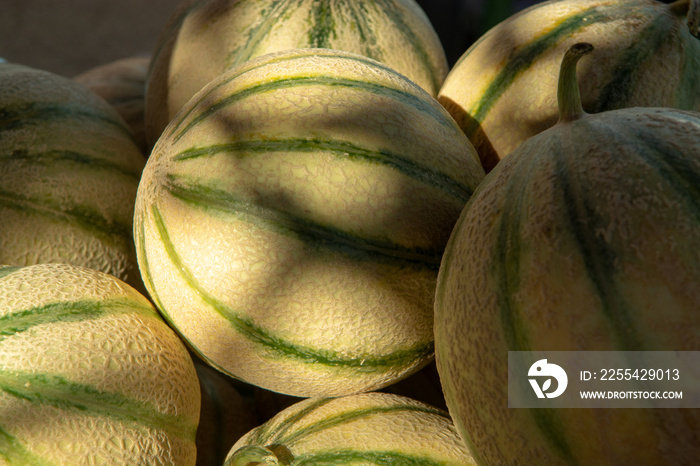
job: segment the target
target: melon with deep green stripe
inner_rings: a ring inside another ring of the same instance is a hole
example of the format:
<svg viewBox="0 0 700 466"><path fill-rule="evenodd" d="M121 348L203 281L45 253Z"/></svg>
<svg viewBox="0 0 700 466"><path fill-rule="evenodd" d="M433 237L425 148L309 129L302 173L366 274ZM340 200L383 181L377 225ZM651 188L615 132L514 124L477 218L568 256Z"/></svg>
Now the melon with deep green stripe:
<svg viewBox="0 0 700 466"><path fill-rule="evenodd" d="M243 436L232 448L224 466L244 466L252 464L283 465L441 465L467 466L475 464L461 440L447 412L404 396L375 392L335 398L314 398L301 401L287 408L262 425Z"/></svg>
<svg viewBox="0 0 700 466"><path fill-rule="evenodd" d="M273 391L298 396L334 396L379 388L419 370L433 358L432 309L435 280L444 246L459 213L484 174L472 145L438 102L414 83L378 62L356 54L324 49L305 49L265 55L228 72L204 88L168 126L150 156L138 190L134 227L139 265L150 295L168 320L204 360L232 376Z"/></svg>
<svg viewBox="0 0 700 466"><path fill-rule="evenodd" d="M435 96L448 71L447 59L441 43L430 21L415 0L301 0L184 0L173 13L168 23L161 32L153 55L145 104L147 135L151 146L175 114L196 92L223 72L255 57L282 50L301 48L332 48L357 53L376 59L406 76Z"/></svg>
<svg viewBox="0 0 700 466"><path fill-rule="evenodd" d="M138 183L146 159L135 143L131 129L110 105L83 86L67 78L18 64L0 64L0 198L0 262L17 266L51 262L61 262L90 267L114 275L143 291L136 259L132 233L133 209Z"/></svg>
<svg viewBox="0 0 700 466"><path fill-rule="evenodd" d="M700 113L663 108L622 109L594 114L581 113L580 105L563 105L559 124L529 139L491 170L467 205L445 251L438 280L435 309L436 361L449 412L479 464L538 465L626 465L695 464L700 456L700 415L697 409L513 409L508 406L508 351L700 351ZM559 94L574 103L571 85ZM569 68L569 80L577 73ZM588 57L594 61L597 50Z"/></svg>
<svg viewBox="0 0 700 466"><path fill-rule="evenodd" d="M438 94L438 99L451 113L477 149L487 172L525 140L558 122L557 102L550 90L555 87L560 56L575 42L591 42L597 46L597 56L594 63L584 59L579 67L584 110L594 113L615 109L639 106L670 107L688 110L700 110L700 41L697 29L700 12L697 4L689 22L688 14L689 6L698 0L682 0L669 4L654 0L557 0L539 3L513 16L494 27L468 49L451 69Z"/></svg>
<svg viewBox="0 0 700 466"><path fill-rule="evenodd" d="M200 392L196 371L185 345L167 325L150 302L133 288L112 276L91 269L61 264L41 264L22 267L0 266L0 416L0 463L36 465L118 464L141 465L195 465L195 436L199 418Z"/></svg>

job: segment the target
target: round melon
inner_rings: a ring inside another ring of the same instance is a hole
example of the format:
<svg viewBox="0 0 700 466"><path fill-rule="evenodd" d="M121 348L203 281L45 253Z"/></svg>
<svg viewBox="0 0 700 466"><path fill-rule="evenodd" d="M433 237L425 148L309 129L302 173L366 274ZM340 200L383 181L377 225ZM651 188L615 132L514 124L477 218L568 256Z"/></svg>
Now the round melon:
<svg viewBox="0 0 700 466"><path fill-rule="evenodd" d="M228 72L204 88L166 129L149 158L137 194L134 225L139 265L149 292L164 315L202 359L234 377L269 390L296 396L333 396L380 388L420 369L433 358L432 308L435 282L442 252L460 211L484 175L473 147L444 109L429 94L403 76L373 60L356 54L326 49L303 49L262 56Z"/></svg>
<svg viewBox="0 0 700 466"><path fill-rule="evenodd" d="M149 75L145 109L148 141L152 145L175 114L194 94L220 74L255 57L269 53L296 48L327 48L349 51L376 59L406 76L435 96L448 71L447 59L438 36L426 15L414 0L388 0L376 1L356 0L304 1L248 0L184 0L174 12L158 38Z"/></svg>
<svg viewBox="0 0 700 466"><path fill-rule="evenodd" d="M560 87L561 119L555 126L527 140L491 171L467 204L446 249L438 280L435 308L436 361L449 411L478 464L521 465L692 465L700 459L700 411L696 409L512 409L508 403L508 351L700 351L700 124L700 113L666 108L621 109L593 114L583 113L577 93L575 63L590 47L574 47L563 63Z"/></svg>
<svg viewBox="0 0 700 466"><path fill-rule="evenodd" d="M374 392L335 398L314 398L301 401L285 409L266 423L244 435L232 448L224 466L246 466L255 464L308 466L315 465L439 465L469 466L475 464L461 440L447 412L403 396Z"/></svg>
<svg viewBox="0 0 700 466"><path fill-rule="evenodd" d="M144 56L133 56L116 60L90 69L75 76L73 80L85 86L112 105L129 126L133 133L137 144L144 154L147 155L148 147L145 136L145 122L144 111L146 83L150 61L150 57Z"/></svg>
<svg viewBox="0 0 700 466"><path fill-rule="evenodd" d="M93 268L118 277L138 289L143 290L136 259L132 233L133 210L138 184L145 160L125 122L109 104L81 85L67 78L44 71L15 64L0 64L0 192L0 263L19 266L52 262L60 262Z"/></svg>
<svg viewBox="0 0 700 466"><path fill-rule="evenodd" d="M438 100L447 108L476 148L487 172L526 139L554 125L558 120L557 101L551 89L555 89L560 58L571 45L578 42L594 43L597 49L595 61L582 60L579 70L584 109L591 113L636 106L670 107L688 110L700 110L700 44L697 27L700 11L697 0L682 0L669 4L654 0L553 0L539 3L514 15L491 29L467 50L449 72L438 94ZM688 13L691 5L695 6L689 18Z"/></svg>
<svg viewBox="0 0 700 466"><path fill-rule="evenodd" d="M185 346L145 297L119 279L95 270L63 264L40 264L23 267L0 266L0 431L0 460L3 464L44 465L84 465L107 464L180 466L195 464L195 439L200 407L200 389L194 365Z"/></svg>

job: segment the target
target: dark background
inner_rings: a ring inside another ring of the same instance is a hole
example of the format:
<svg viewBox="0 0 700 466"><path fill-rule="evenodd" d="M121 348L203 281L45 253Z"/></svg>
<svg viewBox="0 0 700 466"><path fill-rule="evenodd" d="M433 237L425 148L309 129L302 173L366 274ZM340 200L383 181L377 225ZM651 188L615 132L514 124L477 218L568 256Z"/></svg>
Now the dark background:
<svg viewBox="0 0 700 466"><path fill-rule="evenodd" d="M159 33L172 11L181 0L0 0L0 57L10 61L50 71L70 77L94 67L117 59L135 55L150 55ZM489 28L509 15L535 2L531 0L420 0L419 3L431 20L441 39L450 64L454 63L475 39Z"/></svg>

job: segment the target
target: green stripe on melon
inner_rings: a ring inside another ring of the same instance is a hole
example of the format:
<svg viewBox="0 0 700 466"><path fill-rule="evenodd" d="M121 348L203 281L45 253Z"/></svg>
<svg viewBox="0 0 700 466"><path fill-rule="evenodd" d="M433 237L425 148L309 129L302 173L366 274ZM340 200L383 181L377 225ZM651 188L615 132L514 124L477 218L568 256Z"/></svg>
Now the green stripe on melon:
<svg viewBox="0 0 700 466"><path fill-rule="evenodd" d="M42 264L23 267L0 267L0 411L13 413L12 417L0 419L0 458L31 464L69 465L77 461L134 464L195 464L195 436L198 422L200 395L197 375L186 347L163 321L148 300L128 285L112 276L91 269L63 264Z"/></svg>
<svg viewBox="0 0 700 466"><path fill-rule="evenodd" d="M607 12L597 7L588 8L580 12L564 18L557 18L557 22L538 36L519 47L502 69L497 72L475 104L467 110L474 120L469 125L464 127L466 134L471 137L478 128L478 122L483 121L496 103L511 86L515 84L517 78L532 66L535 61L551 50L553 46L577 32L593 24L609 22L618 18L623 7L614 4L611 10ZM476 46L481 42L485 42L491 37L487 35L482 38L459 59L454 68L458 68L470 60L469 54L476 50ZM449 84L445 84L443 95L446 95ZM498 33L498 29L489 34L493 35Z"/></svg>
<svg viewBox="0 0 700 466"><path fill-rule="evenodd" d="M140 303L120 299L118 300L87 300L68 302L54 302L41 306L24 309L7 314L0 317L0 341L8 337L27 330L35 326L50 323L57 323L76 322L98 318L102 316L123 312L133 313L139 310L144 311L146 315L153 315L153 308Z"/></svg>
<svg viewBox="0 0 700 466"><path fill-rule="evenodd" d="M297 415L278 426L273 436L269 431L266 435L255 435L255 441L264 444L283 444L291 446L299 442L304 438L335 427L376 416L382 416L387 414L406 413L416 412L438 416L449 419L448 413L429 406L413 405L409 404L405 405L399 404L388 406L374 406L370 408L364 408L345 411L328 416L319 421L300 427L300 423L305 420L303 416ZM298 414L308 415L324 404L314 404Z"/></svg>
<svg viewBox="0 0 700 466"><path fill-rule="evenodd" d="M0 265L0 279L4 278L5 276L9 275L22 268L22 266L14 266Z"/></svg>
<svg viewBox="0 0 700 466"><path fill-rule="evenodd" d="M10 464L23 464L41 466L48 466L52 464L46 461L42 458L29 452L17 439L9 434L0 427L0 457Z"/></svg>
<svg viewBox="0 0 700 466"><path fill-rule="evenodd" d="M125 247L124 243L130 239L132 226L129 222L119 223L106 220L98 210L92 210L91 206L78 205L67 207L63 203L53 201L44 197L27 198L10 191L0 190L0 205L7 208L38 218L39 217L60 222L70 227L77 227L86 232L102 239L105 243Z"/></svg>
<svg viewBox="0 0 700 466"><path fill-rule="evenodd" d="M475 464L459 438L447 413L431 406L402 396L375 392L336 398L319 398L303 400L283 410L267 422L246 434L233 446L225 463L228 466L237 466L266 460L273 464L311 465L316 464L369 464L466 465Z"/></svg>
<svg viewBox="0 0 700 466"><path fill-rule="evenodd" d="M179 124L170 127L171 134L176 142L182 135L207 118L211 114L232 104L236 101L252 97L256 95L278 90L296 87L323 86L328 87L343 87L369 93L376 94L385 98L399 100L421 112L432 115L437 122L445 124L444 116L441 109L437 108L432 102L416 96L414 92L407 92L403 90L389 88L364 79L352 79L315 73L311 72L306 75L298 75L291 78L284 77L259 83L219 101L210 104L209 108L197 118L193 118L186 126L181 128ZM359 59L354 56L344 58L348 63L369 64L368 60ZM177 135L172 135L176 130L180 130ZM249 68L243 68L246 72ZM181 116L187 116L186 112ZM236 74L231 77L235 78Z"/></svg>
<svg viewBox="0 0 700 466"><path fill-rule="evenodd" d="M111 274L143 290L137 266L133 241L133 204L145 159L135 143L132 132L112 107L83 86L61 76L19 65L1 64L0 71L0 159L3 169L0 173L0 223L4 224L0 237L0 262L17 266L53 262L60 262L89 267Z"/></svg>
<svg viewBox="0 0 700 466"><path fill-rule="evenodd" d="M624 0L556 0L535 5L514 15L493 28L467 50L450 71L438 94L438 100L449 110L478 150L487 171L525 140L557 122L556 102L547 91L556 86L557 59L574 42L594 42L602 55L594 67L583 63L580 68L584 109L595 113L607 110L639 106L658 106L694 110L700 108L700 41L690 33L687 23L687 13L691 0L677 2L671 5L656 1Z"/></svg>
<svg viewBox="0 0 700 466"><path fill-rule="evenodd" d="M609 220L597 212L598 206L593 198L589 197L586 189L587 177L578 177L575 168L567 165L571 165L564 149L552 154L563 198L567 225L578 250L578 255L583 259L586 273L595 292L599 298L601 314L607 318L611 331L616 337L618 350L641 351L644 347L636 329L637 318L621 293L616 282L618 253L606 237L598 232L598 227L606 224ZM606 122L601 125L596 125L591 130L606 140L614 140L620 133L615 132L619 125L609 126L610 122Z"/></svg>
<svg viewBox="0 0 700 466"><path fill-rule="evenodd" d="M405 262L405 266L436 268L440 263L441 249L427 250L403 247L399 244L359 237L325 225L290 215L271 206L260 205L248 200L235 198L229 192L205 186L189 184L179 179L174 179L166 185L166 189L170 194L195 208L208 209L212 215L217 211L255 225L257 227L294 238L302 242L310 248L325 248L352 256L356 260L382 260L400 262ZM165 243L167 234L164 225L161 230L161 238ZM159 213L154 212L154 217L159 217Z"/></svg>
<svg viewBox="0 0 700 466"><path fill-rule="evenodd" d="M120 161L100 159L74 150L37 150L28 146L28 148L15 150L10 153L0 154L0 162L8 165L12 163L21 163L25 165L32 165L38 167L52 167L56 168L56 165L67 165L67 170L72 171L85 168L114 172L118 173L126 178L130 178L138 182L141 175L141 170L133 166L124 166Z"/></svg>
<svg viewBox="0 0 700 466"><path fill-rule="evenodd" d="M300 455L295 458L298 465L319 465L317 464L330 465L366 464L373 465L405 465L438 466L446 464L442 461L438 461L434 460L428 456L403 454L396 451L383 451L359 452L352 450L346 450L339 449L331 451L327 451L317 454Z"/></svg>
<svg viewBox="0 0 700 466"><path fill-rule="evenodd" d="M133 140L133 134L121 118L102 110L98 107L93 107L83 104L75 104L71 102L28 102L20 100L15 102L4 100L12 94L3 96L4 104L0 113L0 133L24 127L36 127L46 123L59 123L65 121L72 121L76 123L106 125L115 129L126 137Z"/></svg>
<svg viewBox="0 0 700 466"><path fill-rule="evenodd" d="M266 0L257 2L224 0L201 2L185 0L178 7L159 36L149 74L145 108L149 142L153 145L167 124L191 97L208 83L224 72L265 54L291 49L308 48L338 49L372 58L403 74L435 96L448 71L447 59L441 43L427 16L414 0L349 1L345 0Z"/></svg>
<svg viewBox="0 0 700 466"><path fill-rule="evenodd" d="M589 114L581 109L574 64L593 47L574 46L563 61L559 92L561 119L555 126L527 140L490 172L467 204L446 249L438 278L435 309L436 361L448 408L464 439L479 462L486 464L692 464L700 453L694 434L700 425L700 418L684 409L513 409L508 407L508 351L692 351L698 349L700 269L700 113L666 108L632 108ZM524 442L515 447L511 438L520 435Z"/></svg>
<svg viewBox="0 0 700 466"><path fill-rule="evenodd" d="M432 342L425 343L384 355L361 354L351 358L345 357L339 352L311 347L306 347L286 341L283 337L276 335L261 327L252 320L245 317L208 292L201 286L178 254L170 240L164 221L159 211L154 207L153 216L157 224L162 242L171 260L190 288L197 292L208 305L221 314L242 337L264 347L263 357L269 352L269 357L295 359L306 363L317 364L333 367L349 367L369 371L375 368L388 368L399 366L410 365L415 361L430 357L433 353L433 346ZM205 353L203 357L216 365Z"/></svg>
<svg viewBox="0 0 700 466"><path fill-rule="evenodd" d="M190 440L194 439L197 424L182 416L171 416L158 411L154 406L136 401L124 395L100 391L87 384L78 384L59 376L28 373L13 372L0 375L0 391L14 397L39 409L47 405L66 411L77 413L86 416L103 419L108 418L122 424L133 424L134 428L148 428L162 432L169 436Z"/></svg>
<svg viewBox="0 0 700 466"><path fill-rule="evenodd" d="M447 192L457 198L462 198L466 201L471 196L473 189L465 184L453 179L450 175L438 172L427 166L416 164L413 160L385 150L370 150L347 141L295 138L282 140L270 140L238 141L231 143L205 147L199 147L188 149L174 156L173 161L186 160L197 157L205 157L225 153L229 153L236 157L242 157L277 152L311 152L320 151L334 154L338 157L344 157L358 161L380 164L397 169L409 176Z"/></svg>
<svg viewBox="0 0 700 466"><path fill-rule="evenodd" d="M149 292L165 317L202 359L228 374L267 389L293 395L345 394L382 387L419 369L432 358L432 303L435 279L443 248L456 218L484 174L477 157L466 137L437 101L408 79L367 57L323 49L306 49L267 55L228 72L205 87L171 123L154 148L138 188L134 231L140 267Z"/></svg>

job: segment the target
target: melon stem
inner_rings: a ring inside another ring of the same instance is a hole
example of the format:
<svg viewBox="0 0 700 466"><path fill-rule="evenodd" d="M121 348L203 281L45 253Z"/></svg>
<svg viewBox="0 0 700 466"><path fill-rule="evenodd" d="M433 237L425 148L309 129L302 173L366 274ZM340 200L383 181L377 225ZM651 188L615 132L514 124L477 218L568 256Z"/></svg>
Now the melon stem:
<svg viewBox="0 0 700 466"><path fill-rule="evenodd" d="M687 23L690 34L697 38L700 38L700 0L676 0L668 5L669 10L674 14L681 16L687 15Z"/></svg>
<svg viewBox="0 0 700 466"><path fill-rule="evenodd" d="M594 47L588 43L578 43L571 46L565 54L561 64L558 85L558 93L557 95L560 121L570 121L575 120L586 114L583 110L577 76L577 64L581 57L593 51Z"/></svg>
<svg viewBox="0 0 700 466"><path fill-rule="evenodd" d="M238 449L225 463L226 466L288 466L293 464L293 457L286 447L279 445L271 445L266 447L253 445L249 445Z"/></svg>

